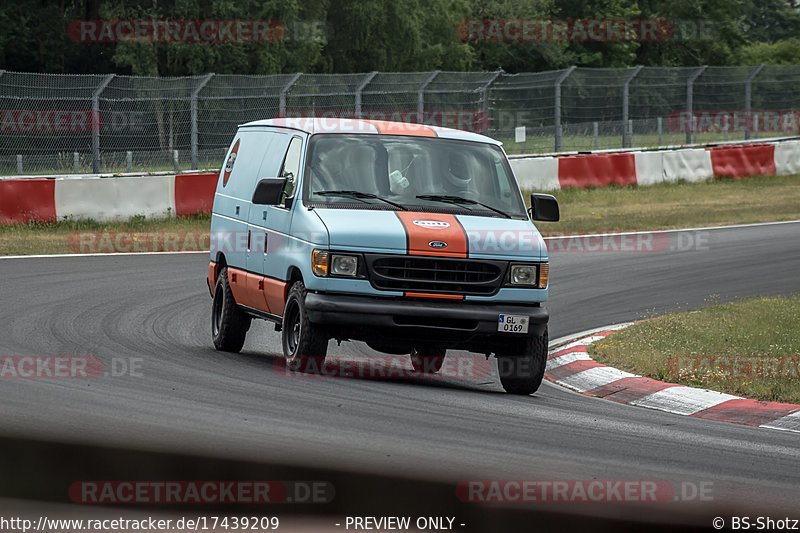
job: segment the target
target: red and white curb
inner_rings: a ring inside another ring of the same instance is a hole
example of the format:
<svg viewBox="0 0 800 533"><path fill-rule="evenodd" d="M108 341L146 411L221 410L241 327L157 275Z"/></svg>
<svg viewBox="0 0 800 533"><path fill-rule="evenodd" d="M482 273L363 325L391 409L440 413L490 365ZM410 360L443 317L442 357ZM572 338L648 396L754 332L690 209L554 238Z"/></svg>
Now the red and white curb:
<svg viewBox="0 0 800 533"><path fill-rule="evenodd" d="M752 400L714 391L663 382L622 371L594 361L587 353L588 345L620 329L630 326L633 323L623 323L587 332L579 337L565 340L549 353L545 376L550 381L589 396L693 417L796 432L800 433L800 405Z"/></svg>

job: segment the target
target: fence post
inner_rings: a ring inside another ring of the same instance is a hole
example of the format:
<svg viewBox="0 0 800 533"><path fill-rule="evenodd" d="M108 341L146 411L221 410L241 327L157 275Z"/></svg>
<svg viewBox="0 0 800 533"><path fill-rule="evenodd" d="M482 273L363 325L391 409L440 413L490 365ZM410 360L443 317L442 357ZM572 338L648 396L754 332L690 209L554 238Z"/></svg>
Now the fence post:
<svg viewBox="0 0 800 533"><path fill-rule="evenodd" d="M695 122L693 114L693 86L694 82L703 72L709 66L705 65L700 67L687 79L686 92L686 111L689 117L691 126L687 129L686 136L686 144L692 144L692 134L695 129Z"/></svg>
<svg viewBox="0 0 800 533"><path fill-rule="evenodd" d="M364 78L359 85L356 90L355 97L355 107L354 112L355 118L361 118L362 96L362 91L371 81L377 74L377 71L373 71L370 73L366 74Z"/></svg>
<svg viewBox="0 0 800 533"><path fill-rule="evenodd" d="M126 166L127 172L131 172L132 170L132 151L127 151L126 154Z"/></svg>
<svg viewBox="0 0 800 533"><path fill-rule="evenodd" d="M554 119L555 141L555 152L560 152L562 143L561 120L561 85L573 71L578 67L572 66L559 76L555 83L554 106Z"/></svg>
<svg viewBox="0 0 800 533"><path fill-rule="evenodd" d="M23 157L20 153L16 155L17 169L17 174L22 176L23 172Z"/></svg>
<svg viewBox="0 0 800 533"><path fill-rule="evenodd" d="M599 123L595 121L595 122L592 123L593 131L593 146L596 151L599 147Z"/></svg>
<svg viewBox="0 0 800 533"><path fill-rule="evenodd" d="M289 90L297 81L302 75L302 73L295 73L293 77L284 85L279 94L279 117L283 118L286 114L286 95Z"/></svg>
<svg viewBox="0 0 800 533"><path fill-rule="evenodd" d="M99 173L100 169L100 116L99 97L102 92L115 76L114 74L108 74L105 78L92 94L92 173Z"/></svg>
<svg viewBox="0 0 800 533"><path fill-rule="evenodd" d="M424 123L424 91L427 86L433 81L440 72L440 70L436 70L431 72L427 78L421 83L417 91L417 107L418 121L420 124Z"/></svg>
<svg viewBox="0 0 800 533"><path fill-rule="evenodd" d="M663 124L663 120L661 116L657 117L657 125L658 143L659 148L663 145L662 140Z"/></svg>
<svg viewBox="0 0 800 533"><path fill-rule="evenodd" d="M751 131L751 88L752 80L758 75L765 65L764 64L760 64L747 76L745 87L745 114L746 118L745 133L745 140L749 140Z"/></svg>
<svg viewBox="0 0 800 533"><path fill-rule="evenodd" d="M73 156L73 171L75 174L79 173L80 157L79 153L74 151Z"/></svg>
<svg viewBox="0 0 800 533"><path fill-rule="evenodd" d="M198 167L198 157L199 153L198 144L198 99L199 93L214 75L214 73L210 73L203 77L197 87L192 91L190 103L191 125L191 169L195 171Z"/></svg>
<svg viewBox="0 0 800 533"><path fill-rule="evenodd" d="M503 69L497 69L496 72L495 70L485 84L475 90L481 93L481 110L488 118L488 89L491 85L500 75L504 73ZM487 130L490 123L490 121L487 121ZM479 124L483 124L480 121Z"/></svg>
<svg viewBox="0 0 800 533"><path fill-rule="evenodd" d="M622 100L622 119L623 125L627 124L629 119L629 83L636 77L643 67L640 65L635 68L631 74L625 79L623 87ZM626 135L626 130L624 126L623 129L622 147L626 148L630 147L631 141L630 135Z"/></svg>

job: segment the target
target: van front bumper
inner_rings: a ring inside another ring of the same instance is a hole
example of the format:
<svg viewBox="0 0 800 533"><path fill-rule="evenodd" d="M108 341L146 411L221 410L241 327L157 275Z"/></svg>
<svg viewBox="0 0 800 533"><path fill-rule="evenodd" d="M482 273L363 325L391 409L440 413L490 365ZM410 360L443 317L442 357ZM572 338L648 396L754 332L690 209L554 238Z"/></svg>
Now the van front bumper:
<svg viewBox="0 0 800 533"><path fill-rule="evenodd" d="M526 334L498 332L499 314L528 316L529 322L527 336L544 334L549 318L547 310L537 304L528 305L444 300L394 299L309 292L306 296L305 307L310 323L330 327L333 337L370 341L389 341L395 343L432 342L451 346L469 344L475 345L478 351L485 351L479 345L494 343L513 342L526 338Z"/></svg>

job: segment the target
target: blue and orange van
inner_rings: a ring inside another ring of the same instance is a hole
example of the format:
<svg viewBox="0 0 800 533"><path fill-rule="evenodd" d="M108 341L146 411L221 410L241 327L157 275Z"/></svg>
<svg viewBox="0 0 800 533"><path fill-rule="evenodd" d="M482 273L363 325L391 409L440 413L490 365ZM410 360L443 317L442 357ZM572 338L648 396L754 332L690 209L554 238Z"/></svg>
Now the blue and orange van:
<svg viewBox="0 0 800 533"><path fill-rule="evenodd" d="M551 195L533 194L528 210L500 142L481 135L435 126L353 119L287 118L257 121L240 126L225 158L215 193L211 226L212 242L207 282L212 295L212 336L217 350L240 351L253 318L273 321L280 332L287 366L304 372L322 368L329 341L359 340L380 352L411 355L413 368L421 372L438 372L449 348L497 356L501 383L508 392L528 395L538 389L544 373L548 342L548 313L542 305L548 297L549 262L545 245L532 220L558 220L558 205Z"/></svg>

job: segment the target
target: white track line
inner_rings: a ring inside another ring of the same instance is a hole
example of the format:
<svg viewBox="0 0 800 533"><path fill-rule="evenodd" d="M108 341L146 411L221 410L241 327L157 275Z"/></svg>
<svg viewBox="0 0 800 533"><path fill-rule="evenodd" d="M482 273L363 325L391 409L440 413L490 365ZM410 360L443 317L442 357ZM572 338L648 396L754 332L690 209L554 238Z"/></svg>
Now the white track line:
<svg viewBox="0 0 800 533"><path fill-rule="evenodd" d="M636 235L643 234L684 232L732 229L800 223L800 220L791 220L789 221L784 221L742 224L723 226L715 226L692 228L625 232L569 235L548 237L544 237L545 241L550 240L591 237ZM0 259L24 259L62 257L98 257L115 256L188 254L197 253L210 253L207 251L164 251L162 252L122 252L100 253L72 254L55 254L0 256ZM603 331L602 327L599 331Z"/></svg>
<svg viewBox="0 0 800 533"><path fill-rule="evenodd" d="M791 224L800 223L800 220L791 220L787 221L780 221L742 224L688 228L684 228L657 230L650 230L623 232L609 233L582 234L558 236L544 237L544 241L551 240L592 237L636 235L658 233L670 233L700 231L733 229L746 228L763 226Z"/></svg>
<svg viewBox="0 0 800 533"><path fill-rule="evenodd" d="M209 250L195 250L191 251L174 251L140 252L122 252L100 253L81 253L59 254L22 255L4 256L0 255L0 260L5 259L39 259L43 258L94 257L123 256L158 255L193 254L209 254Z"/></svg>

